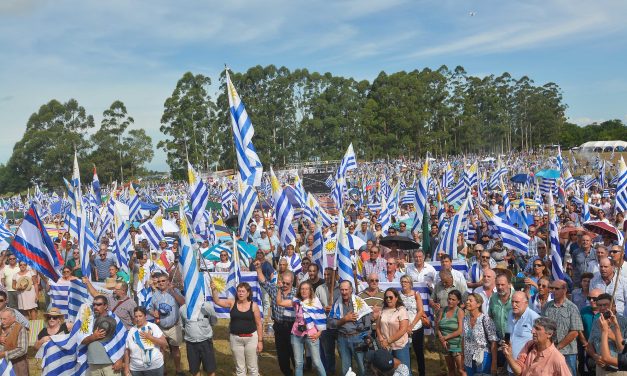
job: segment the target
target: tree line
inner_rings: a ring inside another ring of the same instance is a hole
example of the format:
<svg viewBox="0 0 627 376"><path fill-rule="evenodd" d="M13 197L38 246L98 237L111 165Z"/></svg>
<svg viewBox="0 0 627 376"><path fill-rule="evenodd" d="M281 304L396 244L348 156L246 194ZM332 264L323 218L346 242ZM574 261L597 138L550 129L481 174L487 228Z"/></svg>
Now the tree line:
<svg viewBox="0 0 627 376"><path fill-rule="evenodd" d="M264 165L280 166L287 163L311 160L339 159L352 141L359 158L368 160L402 157L417 158L429 152L434 155L449 155L485 152L507 152L511 150L528 150L541 145L561 143L564 147L576 146L587 140L625 139L626 126L619 120L610 122L615 132L598 132L608 127L604 124L582 127L566 122L565 113L567 106L563 101L561 89L554 83L537 84L529 77L514 78L508 73L478 77L470 75L460 65L452 70L445 66L435 70L427 69L391 73L381 72L372 82L300 69L293 70L271 65L250 67L246 72L233 72L231 78L243 101L255 129L254 144ZM218 94L210 95L212 80L208 77L188 72L179 80L171 97L166 100L160 129L166 138L157 145L167 153L167 161L174 176L183 177L187 155L192 163L205 169L235 168L235 159L224 72L220 75Z"/></svg>
<svg viewBox="0 0 627 376"><path fill-rule="evenodd" d="M478 77L468 74L463 67L415 70L391 73L381 72L372 82L323 73L271 65L250 67L246 72L232 72L231 77L256 131L253 141L264 166L279 166L299 161L340 159L351 141L359 159L371 160L398 157L417 158L429 153L436 156L532 149L540 145L559 144L565 149L592 140L627 140L627 128L621 120L614 120L582 127L567 122L561 88L553 82L537 84L527 76L516 78L507 73ZM64 104L54 99L40 107L28 120L24 136L15 144L12 155L5 165L0 165L0 193L23 191L36 183L46 187L59 187L63 177L71 176L71 157L77 149L84 179L91 179L91 165L96 164L102 183L126 180L146 173L145 165L154 155L152 142L143 129L138 129L121 101L116 101L105 111L98 130L92 117L72 98ZM202 170L234 168L236 164L224 71L214 86L210 77L187 72L178 81L170 97L165 100L160 129L164 137L155 146L166 153L167 163L174 178L184 178L187 160Z"/></svg>
<svg viewBox="0 0 627 376"><path fill-rule="evenodd" d="M85 109L73 98L64 103L52 99L29 117L23 137L14 145L12 154L6 164L0 165L0 194L21 192L37 184L43 189L57 188L63 185L63 178L70 179L72 175L74 151L77 152L82 182L91 182L93 171L92 166L97 166L99 179L105 183L116 181L120 182L142 174L146 172L144 165L152 160L154 153L151 137L147 135L144 129L133 128L134 119L129 115L123 102L116 100L104 111L102 120L97 131L93 115L88 114Z"/></svg>

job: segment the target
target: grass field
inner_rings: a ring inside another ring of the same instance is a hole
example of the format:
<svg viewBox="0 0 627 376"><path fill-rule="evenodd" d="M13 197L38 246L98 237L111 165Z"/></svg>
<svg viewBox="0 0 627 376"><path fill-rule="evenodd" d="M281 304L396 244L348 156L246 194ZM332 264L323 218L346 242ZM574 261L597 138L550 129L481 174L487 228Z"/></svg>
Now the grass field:
<svg viewBox="0 0 627 376"><path fill-rule="evenodd" d="M216 360L218 367L216 375L234 375L234 365L228 339L228 320L219 320L218 324L214 328L214 343L216 354ZM259 364L260 374L267 376L280 376L281 374L278 365L274 343L274 338L266 336L264 339L264 350L259 357ZM437 354L427 351L425 351L427 375L439 375L440 373L438 358ZM35 350L31 348L29 352L30 366L30 375L41 375L41 365L40 361L34 359ZM166 374L171 376L175 375L173 362L169 356L169 354L165 354L166 364ZM181 347L182 363L183 369L189 376L186 353L184 347ZM415 359L412 350L412 362L413 374L417 375ZM315 375L315 371L306 371L304 375ZM337 359L338 370L337 375L340 375L339 356Z"/></svg>

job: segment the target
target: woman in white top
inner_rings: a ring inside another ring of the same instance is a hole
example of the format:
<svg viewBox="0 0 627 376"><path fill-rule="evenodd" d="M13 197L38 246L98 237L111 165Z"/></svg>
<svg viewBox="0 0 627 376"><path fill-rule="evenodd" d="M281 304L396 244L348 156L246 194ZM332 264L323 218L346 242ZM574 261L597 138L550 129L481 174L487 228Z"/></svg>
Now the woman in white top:
<svg viewBox="0 0 627 376"><path fill-rule="evenodd" d="M220 254L220 261L215 263L215 272L228 272L230 267L230 263L228 255L229 254L225 251L221 251Z"/></svg>
<svg viewBox="0 0 627 376"><path fill-rule="evenodd" d="M417 359L419 375L424 376L425 372L424 343L424 329L422 323L422 318L424 314L424 309L422 299L419 292L413 290L413 280L407 275L400 277L401 291L400 295L408 314L409 323L407 331L408 335L411 339L413 349Z"/></svg>
<svg viewBox="0 0 627 376"><path fill-rule="evenodd" d="M167 347L167 341L161 330L157 325L147 322L146 318L147 312L145 308L140 306L134 308L134 316L135 326L131 327L127 336L124 360L125 366L125 376L164 376L164 360L161 348Z"/></svg>

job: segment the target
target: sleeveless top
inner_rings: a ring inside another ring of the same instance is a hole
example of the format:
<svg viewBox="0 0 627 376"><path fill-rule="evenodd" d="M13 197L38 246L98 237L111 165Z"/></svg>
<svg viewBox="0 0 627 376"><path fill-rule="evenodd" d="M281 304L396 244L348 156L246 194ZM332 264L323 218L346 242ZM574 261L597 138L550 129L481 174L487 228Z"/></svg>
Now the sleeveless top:
<svg viewBox="0 0 627 376"><path fill-rule="evenodd" d="M411 325L417 313L417 305L415 296L415 292L411 295L408 296L401 292L400 295L402 301L405 306L408 313L409 323ZM419 330L422 326L422 320L418 320L418 321L412 329L412 331Z"/></svg>
<svg viewBox="0 0 627 376"><path fill-rule="evenodd" d="M458 317L459 309L460 308L456 307L451 318L447 318L446 315L449 307L445 307L443 312L442 317L439 323L440 332L445 336L456 331L459 327ZM448 340L448 352L455 353L460 353L462 349L461 346L461 335L456 337Z"/></svg>
<svg viewBox="0 0 627 376"><path fill-rule="evenodd" d="M239 311L237 307L237 303L235 303L231 309L230 314L230 322L229 326L230 334L238 335L243 334L252 334L257 330L253 310L253 302L249 302L250 306L249 310L244 312Z"/></svg>

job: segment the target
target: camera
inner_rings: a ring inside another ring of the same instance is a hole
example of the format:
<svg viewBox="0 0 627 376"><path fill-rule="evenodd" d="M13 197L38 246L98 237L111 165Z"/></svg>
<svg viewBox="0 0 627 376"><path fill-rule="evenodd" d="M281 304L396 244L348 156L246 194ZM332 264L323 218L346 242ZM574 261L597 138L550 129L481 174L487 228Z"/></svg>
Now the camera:
<svg viewBox="0 0 627 376"><path fill-rule="evenodd" d="M371 336L366 332L365 333L362 337L362 342L353 344L354 351L357 352L366 352L370 350L375 350L374 342Z"/></svg>
<svg viewBox="0 0 627 376"><path fill-rule="evenodd" d="M304 325L299 325L297 326L297 330L300 332L305 332L307 330L307 326L303 324Z"/></svg>
<svg viewBox="0 0 627 376"><path fill-rule="evenodd" d="M609 320L612 315L610 311L607 311L603 313L603 315L604 319Z"/></svg>

